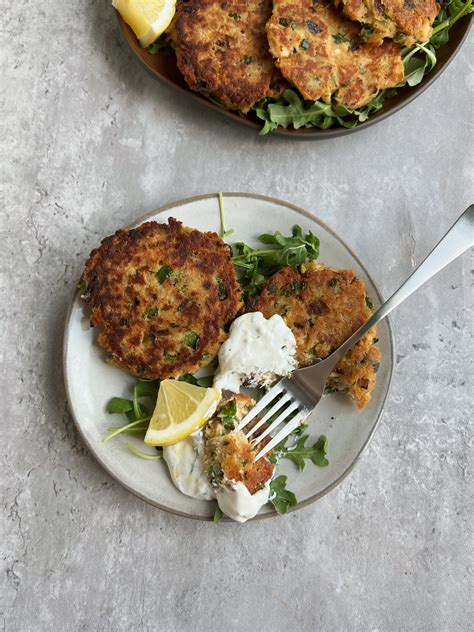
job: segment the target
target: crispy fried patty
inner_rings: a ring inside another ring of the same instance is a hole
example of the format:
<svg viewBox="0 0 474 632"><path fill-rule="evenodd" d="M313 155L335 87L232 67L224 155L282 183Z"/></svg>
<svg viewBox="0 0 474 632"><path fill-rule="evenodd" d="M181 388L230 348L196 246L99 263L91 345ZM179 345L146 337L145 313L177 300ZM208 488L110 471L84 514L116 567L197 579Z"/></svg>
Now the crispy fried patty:
<svg viewBox="0 0 474 632"><path fill-rule="evenodd" d="M271 13L271 0L183 0L178 6L173 36L177 46L175 50L178 66L190 88L217 99L228 109L236 109L246 113L257 101L267 96L278 96L282 91L284 82L269 53L265 32L265 24Z"/></svg>
<svg viewBox="0 0 474 632"><path fill-rule="evenodd" d="M253 299L247 307L247 311L261 311L267 319L274 314L280 314L295 335L297 346L296 360L300 366L306 366L326 357L341 344L370 317L371 312L366 303L366 293L363 281L351 270L338 270L315 264L305 264L305 267L287 267L272 275L263 286L261 294ZM380 351L375 345L376 328L372 328L353 348L336 367L328 383L329 388L346 391L355 401L360 409L368 403L375 384L375 375L380 359Z"/></svg>
<svg viewBox="0 0 474 632"><path fill-rule="evenodd" d="M364 39L369 42L380 44L384 37L392 38L406 46L410 46L417 42L425 42L430 39L432 32L432 24L439 11L440 7L435 0L335 0L336 6L341 5L344 13L347 17L364 25L363 32Z"/></svg>
<svg viewBox="0 0 474 632"><path fill-rule="evenodd" d="M214 232L204 233L184 226L172 217L167 223L147 222L134 229L122 229L102 241L101 245L90 254L82 277L86 285L84 300L92 308L90 324L101 328L97 342L111 354L111 362L128 370L135 375L148 378L170 378L193 372L212 361L226 335L225 328L235 317L242 303L229 248Z"/></svg>
<svg viewBox="0 0 474 632"><path fill-rule="evenodd" d="M255 403L249 396L229 393L223 398L214 417L206 426L204 430L205 446L204 455L207 473L214 487L218 487L230 481L243 482L252 495L263 487L271 478L276 467L265 458L261 458L256 463L254 459L264 444L269 442L270 437L264 439L262 443L254 448L242 431L234 432L234 428L237 424L249 411Z"/></svg>
<svg viewBox="0 0 474 632"><path fill-rule="evenodd" d="M334 7L323 0L274 0L272 16L266 27L270 50L283 74L299 91L304 98L310 100L322 100L328 104L332 99L349 108L358 108L372 100L379 90L397 85L403 80L404 72L400 47L392 42L385 42L379 46L362 42L360 26L344 18Z"/></svg>

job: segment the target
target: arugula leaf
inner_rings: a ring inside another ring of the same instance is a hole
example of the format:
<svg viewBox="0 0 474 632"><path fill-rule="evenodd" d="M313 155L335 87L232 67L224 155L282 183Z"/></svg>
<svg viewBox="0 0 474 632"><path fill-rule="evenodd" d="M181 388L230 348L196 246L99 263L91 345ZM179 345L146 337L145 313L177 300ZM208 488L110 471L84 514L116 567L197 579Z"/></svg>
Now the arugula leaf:
<svg viewBox="0 0 474 632"><path fill-rule="evenodd" d="M328 444L327 438L323 435L319 437L318 441L314 443L312 447L306 446L305 444L310 435L303 435L295 444L289 447L283 446L275 449L277 454L280 458L285 458L294 462L300 471L303 471L305 466L305 459L311 460L313 464L321 467L325 467L330 463L326 457Z"/></svg>
<svg viewBox="0 0 474 632"><path fill-rule="evenodd" d="M107 404L106 409L109 414L125 414L133 409L133 402L127 399L116 397L112 397Z"/></svg>
<svg viewBox="0 0 474 632"><path fill-rule="evenodd" d="M127 448L134 454L139 457L145 460L159 460L162 458L162 454L152 454L141 451L141 450L131 443L130 442L126 444Z"/></svg>
<svg viewBox="0 0 474 632"><path fill-rule="evenodd" d="M298 502L294 493L286 489L287 476L281 475L273 479L270 484L270 490L269 501L274 507L278 514L286 514L289 507L295 506Z"/></svg>
<svg viewBox="0 0 474 632"><path fill-rule="evenodd" d="M228 403L219 411L218 415L220 419L222 424L226 429L233 430L235 429L237 422L237 403L236 399L233 399Z"/></svg>
<svg viewBox="0 0 474 632"><path fill-rule="evenodd" d="M169 266L165 265L160 268L160 269L155 275L157 279L160 284L163 284L166 279L173 273L173 269Z"/></svg>
<svg viewBox="0 0 474 632"><path fill-rule="evenodd" d="M140 400L145 397L150 399L153 409L155 405L160 385L160 380L151 380L138 378L133 387L133 399L128 399L116 397L111 398L107 404L106 409L109 414L125 414L129 421L126 425L116 428L109 428L109 433L102 441L107 441L119 434L145 435L151 416L150 410Z"/></svg>
<svg viewBox="0 0 474 632"><path fill-rule="evenodd" d="M223 516L223 513L219 506L217 506L213 517L213 523L215 523L216 524L220 522Z"/></svg>
<svg viewBox="0 0 474 632"><path fill-rule="evenodd" d="M143 380L139 379L135 386L136 394L137 398L148 397L152 398L156 401L157 396L160 385L160 380Z"/></svg>
<svg viewBox="0 0 474 632"><path fill-rule="evenodd" d="M205 388L212 386L213 382L214 376L206 376L201 378L197 378L190 374L183 374L179 379L179 381L183 381L191 384Z"/></svg>
<svg viewBox="0 0 474 632"><path fill-rule="evenodd" d="M184 335L183 340L184 344L192 348L192 349L196 349L199 345L200 341L200 336L196 333L194 331L188 330Z"/></svg>
<svg viewBox="0 0 474 632"><path fill-rule="evenodd" d="M147 47L147 52L154 55L160 52L163 54L170 55L173 51L173 46L171 41L167 39L161 37L157 39L157 40Z"/></svg>
<svg viewBox="0 0 474 632"><path fill-rule="evenodd" d="M233 245L235 255L231 258L237 270L240 283L243 291L244 299L257 294L261 285L269 276L283 267L299 265L316 259L319 255L319 239L310 231L304 236L300 226L295 225L292 230L292 235L286 238L278 231L273 234L264 234L259 236L258 240L269 248L254 249L241 241Z"/></svg>

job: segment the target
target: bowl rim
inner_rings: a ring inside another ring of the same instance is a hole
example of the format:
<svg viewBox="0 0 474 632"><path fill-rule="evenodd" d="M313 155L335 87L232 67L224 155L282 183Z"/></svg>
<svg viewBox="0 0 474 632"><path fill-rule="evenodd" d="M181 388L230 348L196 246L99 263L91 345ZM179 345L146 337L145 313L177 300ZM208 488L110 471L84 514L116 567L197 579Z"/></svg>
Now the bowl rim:
<svg viewBox="0 0 474 632"><path fill-rule="evenodd" d="M278 127L266 136L271 137L278 136L300 140L326 140L343 136L363 130L380 122L398 112L420 95L442 74L459 52L470 32L473 20L473 14L467 14L458 23L458 28L464 25L460 38L454 45L452 52L445 61L437 63L433 70L418 85L411 88L399 103L387 110L383 109L375 113L365 121L352 128L330 128L325 130L317 128L307 128L295 129ZM115 9L122 36L127 42L135 57L151 76L190 98L197 103L249 128L260 131L263 125L237 113L226 109L212 102L199 93L180 85L162 74L145 61L139 52L141 48L132 30Z"/></svg>
<svg viewBox="0 0 474 632"><path fill-rule="evenodd" d="M69 332L73 312L79 292L77 287L71 298L67 312L63 330L62 369L68 408L79 434L97 463L116 481L129 492L152 506L172 514L191 519L207 522L212 521L213 517L198 516L167 507L142 494L118 478L101 459L95 452L91 443L84 434L74 411L70 394L68 364L67 360L68 356ZM391 361L389 369L387 387L375 422L367 438L351 463L338 478L319 492L302 501L298 501L297 506L288 508L288 513L304 508L322 498L344 481L347 476L351 473L369 446L384 414L385 408L392 386L396 353L394 338L390 320L387 316L385 320L387 326L389 343L391 351ZM285 206L312 221L316 221L345 247L375 288L377 299L381 305L384 301L377 285L361 260L338 234L323 221L305 209L286 201L270 196L246 192L222 192L223 197L242 197L261 200L271 203ZM146 212L123 227L132 228L155 216L166 212L174 208L198 201L215 198L216 193L209 193L187 197L162 206L155 210ZM248 522L273 518L280 515L274 510L265 514L258 514ZM223 522L234 522L224 516Z"/></svg>

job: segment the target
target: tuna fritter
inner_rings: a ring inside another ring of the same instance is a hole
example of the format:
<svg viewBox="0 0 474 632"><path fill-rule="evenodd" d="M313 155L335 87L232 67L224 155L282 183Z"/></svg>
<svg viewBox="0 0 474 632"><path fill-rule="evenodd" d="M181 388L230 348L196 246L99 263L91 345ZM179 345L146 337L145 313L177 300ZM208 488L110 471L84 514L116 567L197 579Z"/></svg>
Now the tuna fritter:
<svg viewBox="0 0 474 632"><path fill-rule="evenodd" d="M367 305L364 282L352 270L337 270L313 263L298 267L286 267L271 276L262 287L261 294L253 299L247 307L247 311L261 311L266 318L279 313L295 335L297 345L296 359L299 366L306 366L326 357L341 344L370 317L371 311ZM327 384L328 388L347 392L355 401L358 408L362 408L369 402L375 383L377 370L381 355L376 343L376 329L373 328L354 346L336 367Z"/></svg>
<svg viewBox="0 0 474 632"><path fill-rule="evenodd" d="M173 38L177 46L175 50L179 68L190 88L220 101L225 108L246 112L258 101L267 96L278 96L283 90L283 78L275 65L269 52L265 32L265 24L271 13L271 0L183 0L178 6Z"/></svg>
<svg viewBox="0 0 474 632"><path fill-rule="evenodd" d="M299 91L304 98L310 100L320 100L330 104L332 99L348 108L358 108L370 102L381 89L395 86L403 80L404 70L400 47L391 41L384 42L379 46L362 42L360 26L346 19L331 5L322 0L274 0L272 16L266 26L270 50L283 74Z"/></svg>
<svg viewBox="0 0 474 632"><path fill-rule="evenodd" d="M252 495L263 487L272 478L275 467L267 459L271 452L268 453L267 458L262 458L255 462L255 458L263 445L269 441L270 437L266 438L257 446L253 448L242 431L234 432L235 428L240 420L246 415L255 403L249 396L234 394L224 392L224 396L213 419L204 428L205 448L204 455L207 473L212 484L217 488L230 481L243 482Z"/></svg>
<svg viewBox="0 0 474 632"><path fill-rule="evenodd" d="M168 223L147 222L134 229L122 229L102 241L101 245L90 254L83 276L85 287L84 300L91 308L90 325L101 327L97 342L111 354L111 363L129 370L132 374L147 378L170 378L193 372L212 361L226 335L226 328L235 317L242 304L239 287L231 260L229 247L213 232L204 233L184 226L171 217Z"/></svg>
<svg viewBox="0 0 474 632"><path fill-rule="evenodd" d="M410 46L417 42L425 42L430 39L432 32L432 24L439 11L440 7L435 0L336 0L336 6L341 5L345 15L352 20L360 22L364 27L362 33L366 41L380 44L384 37L392 38L406 46Z"/></svg>

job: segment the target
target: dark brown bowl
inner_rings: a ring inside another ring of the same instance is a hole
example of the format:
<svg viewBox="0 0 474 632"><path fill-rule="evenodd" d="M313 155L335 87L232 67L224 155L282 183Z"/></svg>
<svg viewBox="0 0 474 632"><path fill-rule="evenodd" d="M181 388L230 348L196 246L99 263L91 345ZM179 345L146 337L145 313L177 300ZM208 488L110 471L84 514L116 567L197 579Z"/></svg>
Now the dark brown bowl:
<svg viewBox="0 0 474 632"><path fill-rule="evenodd" d="M297 139L307 139L320 140L338 137L364 129L379 122L398 111L417 97L437 79L459 51L470 30L472 23L472 14L461 19L451 28L449 42L438 49L437 54L437 63L433 71L417 86L400 88L395 96L386 100L383 109L375 113L366 121L353 128L333 128L325 130L314 128L291 129L278 128L270 133ZM258 130L262 127L263 123L253 115L243 116L223 108L213 103L198 93L190 90L177 67L174 55L162 53L151 54L141 47L132 30L117 13L122 33L132 50L152 76L166 83L181 92L186 94L203 105L240 123Z"/></svg>

